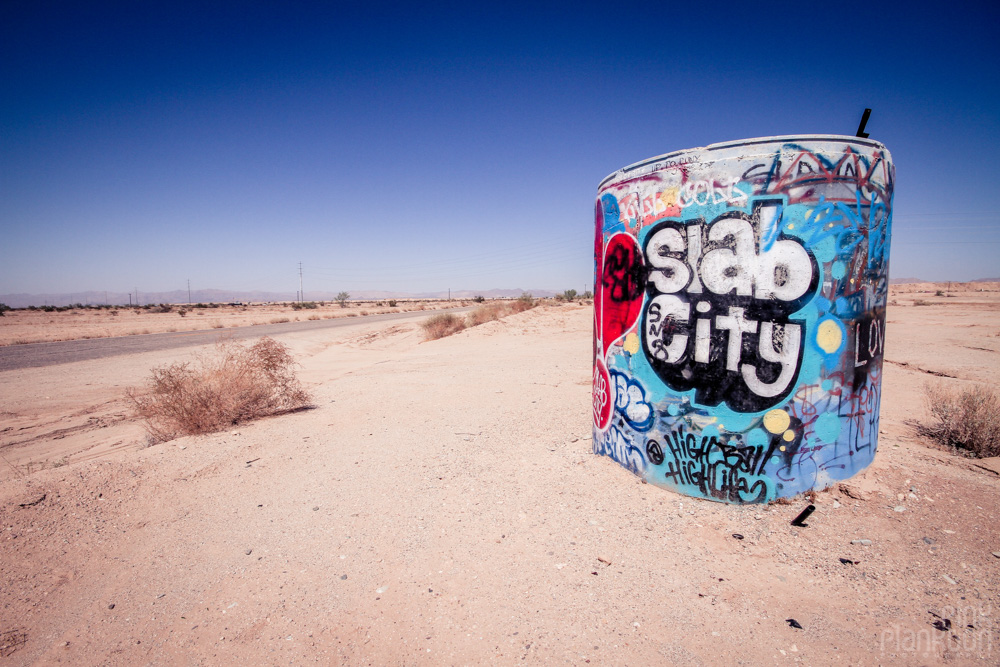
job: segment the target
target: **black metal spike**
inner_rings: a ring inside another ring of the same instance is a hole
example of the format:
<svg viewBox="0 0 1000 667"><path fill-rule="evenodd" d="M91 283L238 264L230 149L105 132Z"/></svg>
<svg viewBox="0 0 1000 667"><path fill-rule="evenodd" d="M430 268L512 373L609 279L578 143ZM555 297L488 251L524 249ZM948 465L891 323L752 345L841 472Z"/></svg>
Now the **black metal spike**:
<svg viewBox="0 0 1000 667"><path fill-rule="evenodd" d="M866 108L864 112L857 130L856 136L860 138L868 138L869 134L865 132L865 128L870 116L872 110L870 108Z"/></svg>

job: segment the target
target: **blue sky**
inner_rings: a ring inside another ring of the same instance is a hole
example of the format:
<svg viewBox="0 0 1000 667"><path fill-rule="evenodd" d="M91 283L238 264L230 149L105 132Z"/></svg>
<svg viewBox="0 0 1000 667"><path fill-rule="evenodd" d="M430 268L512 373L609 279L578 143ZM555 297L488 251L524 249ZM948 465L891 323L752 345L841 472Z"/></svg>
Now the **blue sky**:
<svg viewBox="0 0 1000 667"><path fill-rule="evenodd" d="M118 3L11 0L0 4L0 225L3 241L0 292L153 291L192 288L295 291L301 260L306 291L524 288L581 290L592 282L593 200L602 177L621 167L658 154L727 140L785 134L854 134L864 107L874 108L867 130L891 150L897 170L891 276L960 280L1000 276L1000 218L995 207L1000 145L1000 12L994 3L680 3L452 4L332 3Z"/></svg>

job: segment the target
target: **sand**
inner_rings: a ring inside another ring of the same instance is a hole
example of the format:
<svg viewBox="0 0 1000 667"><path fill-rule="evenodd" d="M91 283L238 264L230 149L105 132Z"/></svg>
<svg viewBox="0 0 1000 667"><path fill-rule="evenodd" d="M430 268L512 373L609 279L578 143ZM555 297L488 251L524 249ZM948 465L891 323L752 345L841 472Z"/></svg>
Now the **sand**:
<svg viewBox="0 0 1000 667"><path fill-rule="evenodd" d="M818 509L801 529L789 523L810 500L741 508L687 498L644 483L609 459L591 455L591 308L581 305L545 306L432 342L422 342L417 322L370 324L281 336L301 365L300 377L312 393L314 409L242 425L231 431L148 446L121 399L125 386L141 383L152 366L192 358L195 348L0 373L3 417L0 505L0 651L6 664L550 664L997 664L1000 647L1000 536L997 461L978 462L943 450L917 435L914 424L925 417L923 383L996 382L1000 365L1000 294L935 295L898 296L889 313L879 454L868 471L811 499Z"/></svg>

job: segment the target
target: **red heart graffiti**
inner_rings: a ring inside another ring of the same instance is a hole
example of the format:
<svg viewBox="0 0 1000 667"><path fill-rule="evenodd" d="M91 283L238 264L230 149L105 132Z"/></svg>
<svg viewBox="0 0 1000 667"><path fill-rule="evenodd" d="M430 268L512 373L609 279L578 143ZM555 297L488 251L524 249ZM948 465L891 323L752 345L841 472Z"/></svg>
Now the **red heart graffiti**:
<svg viewBox="0 0 1000 667"><path fill-rule="evenodd" d="M626 333L637 321L641 308L643 294L644 272L642 258L635 238L626 233L618 233L611 236L604 248L604 255L599 288L599 304L601 337L603 344L602 352L606 356L609 346Z"/></svg>

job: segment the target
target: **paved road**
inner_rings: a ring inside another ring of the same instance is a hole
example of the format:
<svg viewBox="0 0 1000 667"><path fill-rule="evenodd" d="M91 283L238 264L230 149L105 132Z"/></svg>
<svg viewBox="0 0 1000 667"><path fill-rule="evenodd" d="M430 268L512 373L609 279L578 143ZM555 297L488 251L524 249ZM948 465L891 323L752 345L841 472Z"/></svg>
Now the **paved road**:
<svg viewBox="0 0 1000 667"><path fill-rule="evenodd" d="M151 334L117 337L14 345L0 347L0 371L46 366L137 353L214 343L222 337L231 337L235 339L253 338L319 329L387 321L420 318L443 312L464 312L472 309L467 307L433 311L419 311L366 316L359 318L344 318L317 320L210 330Z"/></svg>

